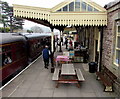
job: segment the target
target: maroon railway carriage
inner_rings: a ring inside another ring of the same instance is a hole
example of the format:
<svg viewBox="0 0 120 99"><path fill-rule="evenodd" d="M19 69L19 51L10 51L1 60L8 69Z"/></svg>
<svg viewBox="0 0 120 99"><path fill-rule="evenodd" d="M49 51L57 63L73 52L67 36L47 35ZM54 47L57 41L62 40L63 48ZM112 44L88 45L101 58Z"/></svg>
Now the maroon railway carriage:
<svg viewBox="0 0 120 99"><path fill-rule="evenodd" d="M0 37L2 37L2 41L0 41L0 82L1 82L11 75L17 71L23 69L26 65L27 67L28 59L26 51L26 39L22 36L18 36L8 33L0 33Z"/></svg>
<svg viewBox="0 0 120 99"><path fill-rule="evenodd" d="M42 52L43 48L45 45L45 44L49 42L51 37L49 37L51 36L43 33L28 33L30 34L26 33L22 33L22 35L24 35L27 40L27 48L28 52L26 53L28 53L29 61L30 62L37 58Z"/></svg>
<svg viewBox="0 0 120 99"><path fill-rule="evenodd" d="M1 83L11 76L12 75L17 73L17 71L19 71L26 67L28 64L30 62L37 58L42 52L43 48L45 45L49 45L50 47L51 43L51 34L39 33L22 33L18 34L8 33L0 33L0 37L2 37L2 41L0 41L0 83Z"/></svg>

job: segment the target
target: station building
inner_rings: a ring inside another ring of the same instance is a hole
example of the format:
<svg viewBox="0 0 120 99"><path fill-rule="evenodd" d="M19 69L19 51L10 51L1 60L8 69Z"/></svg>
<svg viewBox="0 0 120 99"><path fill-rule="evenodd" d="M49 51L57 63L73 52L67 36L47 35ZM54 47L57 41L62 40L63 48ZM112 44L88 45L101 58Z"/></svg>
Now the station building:
<svg viewBox="0 0 120 99"><path fill-rule="evenodd" d="M103 41L103 45L102 60L102 66L104 66L108 68L111 72L117 76L119 82L120 80L120 1L113 1L115 2L111 2L107 5L105 7L107 11L107 26L104 30ZM119 91L119 88L118 86L120 86L120 85L117 85L116 84L116 89L118 89L117 91Z"/></svg>
<svg viewBox="0 0 120 99"><path fill-rule="evenodd" d="M120 39L119 35L120 29L120 3L119 1L111 5L107 5L106 8L104 8L93 2L89 0L66 0L52 8L47 8L35 7L20 5L13 5L14 11L14 16L19 17L47 26L51 28L53 34L53 29L55 28L61 31L61 35L64 31L64 30L67 26L74 27L76 30L78 34L78 41L83 43L84 47L88 48L87 52L89 56L88 61L89 62L97 62L98 64L98 71L102 71L102 70L104 66L117 77L118 81L120 77L120 65L119 67L120 61L119 63L120 57ZM51 43L52 47L52 52L53 50L53 37L52 35L52 39Z"/></svg>

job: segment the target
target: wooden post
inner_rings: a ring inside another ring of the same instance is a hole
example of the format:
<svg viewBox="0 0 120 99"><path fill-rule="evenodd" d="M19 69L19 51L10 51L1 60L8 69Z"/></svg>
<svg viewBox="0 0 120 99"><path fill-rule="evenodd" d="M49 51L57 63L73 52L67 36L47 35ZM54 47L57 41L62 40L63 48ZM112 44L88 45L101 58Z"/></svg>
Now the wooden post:
<svg viewBox="0 0 120 99"><path fill-rule="evenodd" d="M54 34L53 29L55 28L51 27L51 32L52 30L51 37L51 73L54 73Z"/></svg>
<svg viewBox="0 0 120 99"><path fill-rule="evenodd" d="M51 51L54 52L54 33L52 29L51 38Z"/></svg>
<svg viewBox="0 0 120 99"><path fill-rule="evenodd" d="M103 46L103 31L104 27L102 27L104 26L100 27L100 49L99 60L98 71L101 71L102 65L102 58Z"/></svg>
<svg viewBox="0 0 120 99"><path fill-rule="evenodd" d="M60 47L59 52L62 52L61 45L61 37L62 31L60 31Z"/></svg>

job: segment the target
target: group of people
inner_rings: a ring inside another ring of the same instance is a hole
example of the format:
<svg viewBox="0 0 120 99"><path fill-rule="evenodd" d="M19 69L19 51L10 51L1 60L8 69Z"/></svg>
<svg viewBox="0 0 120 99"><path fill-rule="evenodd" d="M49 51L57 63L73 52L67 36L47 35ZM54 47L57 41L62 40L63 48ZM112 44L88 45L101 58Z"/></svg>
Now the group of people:
<svg viewBox="0 0 120 99"><path fill-rule="evenodd" d="M68 41L68 39L67 38L65 38L65 45L66 45L66 49L68 49L68 50L73 50L73 42L72 42L72 39L71 39ZM68 46L69 45L69 46ZM69 48L68 48L69 47Z"/></svg>
<svg viewBox="0 0 120 99"><path fill-rule="evenodd" d="M51 57L51 52L48 46L49 45L46 45L42 52L44 64L44 66L47 70L49 65L49 60ZM71 50L73 50L73 43L71 39L68 41L68 39L66 37L65 40L64 44L66 45L66 49ZM57 45L60 46L61 42L63 46L63 39L62 37L60 41L57 37ZM69 49L68 47L69 44Z"/></svg>
<svg viewBox="0 0 120 99"><path fill-rule="evenodd" d="M68 49L68 47L71 49L73 47L73 42L72 42L72 39L68 40L67 38L65 38L65 42L63 42L63 38L61 37L61 39L57 38L57 45L60 46L61 43L63 46L64 44L66 45L66 49ZM69 46L68 46L69 45Z"/></svg>

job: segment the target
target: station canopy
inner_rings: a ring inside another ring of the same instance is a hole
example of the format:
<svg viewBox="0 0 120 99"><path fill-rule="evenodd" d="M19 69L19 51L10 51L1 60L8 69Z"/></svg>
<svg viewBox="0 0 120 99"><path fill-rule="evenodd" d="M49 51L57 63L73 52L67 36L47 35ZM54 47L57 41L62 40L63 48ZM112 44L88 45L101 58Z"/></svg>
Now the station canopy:
<svg viewBox="0 0 120 99"><path fill-rule="evenodd" d="M107 13L106 9L102 7L94 2L89 0L66 0L64 1L52 8L48 8L34 7L30 6L18 5L14 4L13 6L14 10L14 16L18 17L22 17L23 18L37 23L42 24L46 26L79 26L106 26L107 24Z"/></svg>

